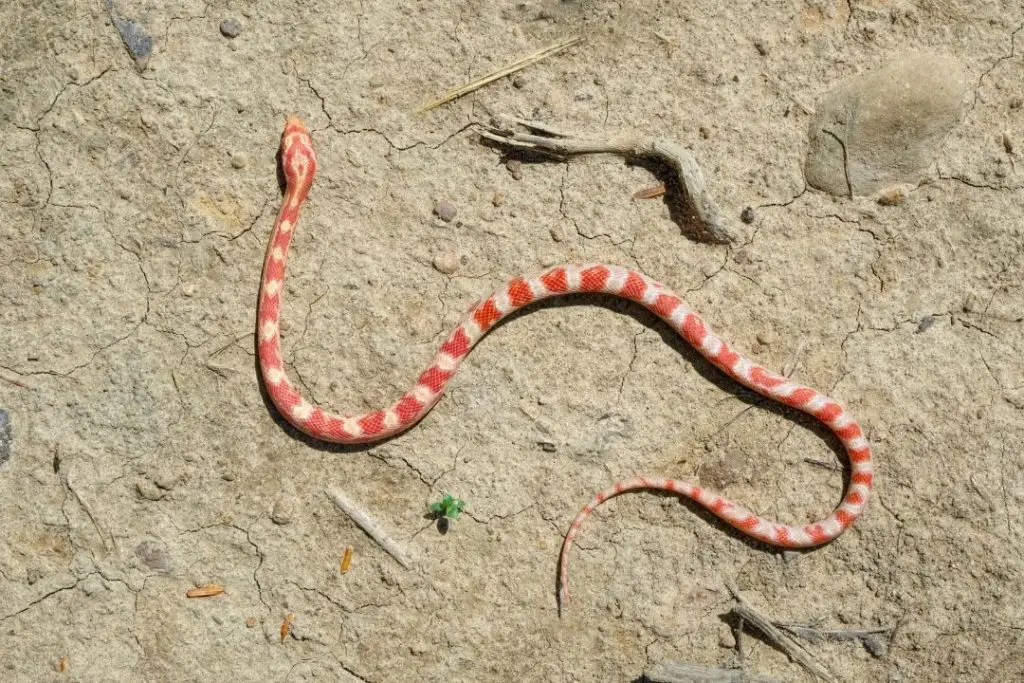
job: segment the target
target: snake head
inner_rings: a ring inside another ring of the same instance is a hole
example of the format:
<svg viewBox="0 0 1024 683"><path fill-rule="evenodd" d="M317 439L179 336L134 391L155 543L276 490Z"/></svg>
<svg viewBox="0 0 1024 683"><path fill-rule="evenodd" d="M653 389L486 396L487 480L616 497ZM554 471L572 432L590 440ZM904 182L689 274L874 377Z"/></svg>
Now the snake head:
<svg viewBox="0 0 1024 683"><path fill-rule="evenodd" d="M296 116L288 116L282 135L279 156L282 171L284 175L288 192L297 204L304 200L312 184L316 169L316 159L310 134L301 119Z"/></svg>

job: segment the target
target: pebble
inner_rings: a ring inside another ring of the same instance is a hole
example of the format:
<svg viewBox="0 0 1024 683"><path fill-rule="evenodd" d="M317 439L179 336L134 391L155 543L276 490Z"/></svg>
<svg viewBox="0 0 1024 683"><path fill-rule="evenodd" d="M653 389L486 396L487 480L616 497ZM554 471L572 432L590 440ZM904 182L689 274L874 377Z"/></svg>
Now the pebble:
<svg viewBox="0 0 1024 683"><path fill-rule="evenodd" d="M141 72L147 68L152 51L153 39L141 25L133 21L114 18L112 22L118 31L126 48L135 62L137 70Z"/></svg>
<svg viewBox="0 0 1024 683"><path fill-rule="evenodd" d="M522 161L517 159L509 159L506 163L506 167L515 180L519 180L523 178Z"/></svg>
<svg viewBox="0 0 1024 683"><path fill-rule="evenodd" d="M886 188L876 198L877 203L882 206L897 206L903 203L906 198L906 194L903 187L897 185Z"/></svg>
<svg viewBox="0 0 1024 683"><path fill-rule="evenodd" d="M241 34L243 28L241 22L235 18L226 18L220 24L219 29L222 35L231 39L235 38Z"/></svg>
<svg viewBox="0 0 1024 683"><path fill-rule="evenodd" d="M275 524L284 525L291 523L294 518L297 505L295 498L289 495L281 495L275 502L271 514L271 519Z"/></svg>
<svg viewBox="0 0 1024 683"><path fill-rule="evenodd" d="M452 221L457 214L457 209L452 203L442 200L441 200L434 203L433 213L441 220L447 223Z"/></svg>
<svg viewBox="0 0 1024 683"><path fill-rule="evenodd" d="M961 121L962 101L967 82L963 67L955 58L925 53L906 53L872 71L850 77L835 85L817 107L809 127L809 148L805 164L805 177L811 186L837 196L867 196L896 183L915 183L922 179L947 133Z"/></svg>
<svg viewBox="0 0 1024 683"><path fill-rule="evenodd" d="M166 495L167 491L158 487L158 486L148 479L141 479L136 484L137 491L141 497L147 500L155 502L160 500Z"/></svg>
<svg viewBox="0 0 1024 683"><path fill-rule="evenodd" d="M246 167L248 160L245 154L240 152L238 153L233 153L231 156L231 164L233 168L238 169L242 169Z"/></svg>
<svg viewBox="0 0 1024 683"><path fill-rule="evenodd" d="M10 458L12 442L11 423L9 414L4 410L0 408L0 465L2 465Z"/></svg>
<svg viewBox="0 0 1024 683"><path fill-rule="evenodd" d="M446 252L435 256L432 262L434 268L439 272L446 275L452 275L457 271L460 265L460 261L457 255L452 252Z"/></svg>
<svg viewBox="0 0 1024 683"><path fill-rule="evenodd" d="M756 217L755 211L752 207L748 206L742 210L741 215L741 220L746 224L751 224L755 221Z"/></svg>
<svg viewBox="0 0 1024 683"><path fill-rule="evenodd" d="M499 207L504 205L506 198L505 194L500 191L496 191L492 197L491 202L494 207Z"/></svg>

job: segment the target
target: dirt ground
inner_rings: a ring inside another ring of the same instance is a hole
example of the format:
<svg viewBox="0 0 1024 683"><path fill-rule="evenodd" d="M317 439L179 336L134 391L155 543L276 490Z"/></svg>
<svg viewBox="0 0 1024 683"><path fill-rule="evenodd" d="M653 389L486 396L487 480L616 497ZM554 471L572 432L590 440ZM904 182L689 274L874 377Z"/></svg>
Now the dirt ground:
<svg viewBox="0 0 1024 683"><path fill-rule="evenodd" d="M835 628L893 626L887 654L877 658L856 642L813 643L812 653L843 681L1024 681L1024 279L1024 8L1019 0L887 0L649 3L571 2L117 2L114 12L152 35L152 56L140 73L103 2L12 1L0 7L0 406L10 412L14 435L10 458L0 469L0 679L11 681L632 681L653 663L674 658L715 667L736 663L727 580L753 605L781 621ZM554 592L556 554L569 522L593 492L632 474L691 477L764 514L793 524L822 517L840 499L843 483L839 457L806 420L776 410L709 372L644 309L596 297L541 307L498 328L473 352L438 407L410 432L381 445L340 450L299 437L263 401L254 358L255 305L263 254L280 198L274 157L286 114L301 115L313 131L321 169L293 244L283 315L288 367L312 400L339 410L378 409L407 388L467 306L511 277L560 262L603 261L636 267L676 290L736 347L843 402L863 424L875 449L877 482L868 512L839 540L814 552L785 554L745 542L671 497L634 493L606 503L585 525L572 562L573 600L559 619ZM928 178L895 207L808 190L801 174L813 105L844 76L869 70L910 48L958 57L969 75L964 119L943 144ZM633 201L652 173L609 156L524 164L514 175L471 125L503 111L596 135L631 130L674 139L696 155L727 218L748 231L741 243L708 246L684 236L663 200ZM414 110L447 90L575 33L587 39L564 53L424 115ZM341 514L323 492L339 485L417 558L406 571ZM813 679L765 641L743 638L748 671L796 683ZM446 491L467 500L467 513L444 535L423 514ZM218 598L188 599L186 590L214 582L227 590ZM451 223L431 215L438 200L458 209ZM341 575L338 558L353 545L353 568ZM228 17L241 22L235 39L219 30Z"/></svg>

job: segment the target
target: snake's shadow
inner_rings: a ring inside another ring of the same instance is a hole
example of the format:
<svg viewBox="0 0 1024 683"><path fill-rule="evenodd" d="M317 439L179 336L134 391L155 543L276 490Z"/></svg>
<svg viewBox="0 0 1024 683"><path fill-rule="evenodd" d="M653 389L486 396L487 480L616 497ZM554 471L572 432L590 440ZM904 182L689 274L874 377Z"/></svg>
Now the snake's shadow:
<svg viewBox="0 0 1024 683"><path fill-rule="evenodd" d="M584 293L551 298L523 307L497 323L479 343L485 345L493 336L500 336L500 329L516 320L537 310L574 307L600 307L622 315L628 315L641 324L657 332L665 343L682 356L705 379L749 406L770 412L806 428L821 438L836 455L839 462L843 464L843 491L849 486L850 468L841 442L828 428L804 413L761 396L741 385L710 363L684 340L665 322L638 304L607 295ZM290 436L319 451L342 454L359 453L401 436L401 434L366 444L337 444L321 441L302 432L286 421L273 404L261 378L259 385L263 401L276 423ZM682 502L706 522L757 549L779 551L778 548L753 539L721 521L702 506L681 497ZM257 350L257 356L254 360L257 376L261 377ZM669 492L650 491L654 495L675 496ZM254 342L258 348L258 335Z"/></svg>

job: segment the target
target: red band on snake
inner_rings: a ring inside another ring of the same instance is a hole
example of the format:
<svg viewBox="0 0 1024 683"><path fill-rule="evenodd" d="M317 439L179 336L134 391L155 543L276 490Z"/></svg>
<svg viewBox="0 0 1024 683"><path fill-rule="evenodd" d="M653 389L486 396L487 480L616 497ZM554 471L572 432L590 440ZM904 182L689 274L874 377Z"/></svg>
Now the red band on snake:
<svg viewBox="0 0 1024 683"><path fill-rule="evenodd" d="M302 432L322 441L350 444L378 441L410 429L434 407L470 350L500 320L522 307L548 298L583 293L602 294L634 301L662 319L710 363L740 384L769 399L808 414L830 429L844 446L850 465L850 475L844 498L827 518L809 525L791 526L765 519L697 485L671 479L641 477L620 482L597 494L580 512L566 533L559 560L559 604L568 600L568 553L584 519L605 500L624 492L642 489L664 490L690 499L745 535L774 546L785 548L809 548L829 542L844 532L865 509L874 479L870 446L856 420L833 399L760 366L728 346L677 294L643 274L627 268L597 263L557 265L531 277L516 277L475 306L453 330L411 388L387 408L352 416L331 413L305 399L290 380L284 368L279 326L288 248L304 202L312 185L317 165L310 134L299 119L290 116L282 136L280 157L287 188L267 248L257 310L258 359L267 393L284 418Z"/></svg>

